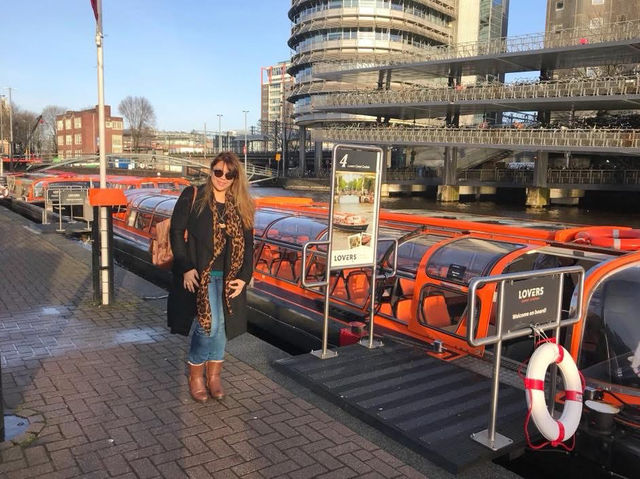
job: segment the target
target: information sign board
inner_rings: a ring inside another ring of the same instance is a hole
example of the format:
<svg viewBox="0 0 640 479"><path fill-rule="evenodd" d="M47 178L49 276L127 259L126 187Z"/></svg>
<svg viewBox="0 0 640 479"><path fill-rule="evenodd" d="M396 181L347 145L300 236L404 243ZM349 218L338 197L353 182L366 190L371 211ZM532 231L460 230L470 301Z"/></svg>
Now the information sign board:
<svg viewBox="0 0 640 479"><path fill-rule="evenodd" d="M331 194L332 201L330 225L331 231L331 270L374 265L376 258L377 231L379 211L379 196L381 177L382 152L380 148L337 145L333 153L333 172Z"/></svg>
<svg viewBox="0 0 640 479"><path fill-rule="evenodd" d="M54 189L50 188L46 190L46 197L48 202L51 203L57 203L59 202L60 194L60 189Z"/></svg>
<svg viewBox="0 0 640 479"><path fill-rule="evenodd" d="M87 197L87 189L81 190L60 190L59 203L63 205L83 205L86 197Z"/></svg>
<svg viewBox="0 0 640 479"><path fill-rule="evenodd" d="M560 275L553 275L515 281L507 281L504 285L504 293L502 297L504 325L507 331L514 331L528 328L530 324L539 324L556 321L559 312L560 286Z"/></svg>

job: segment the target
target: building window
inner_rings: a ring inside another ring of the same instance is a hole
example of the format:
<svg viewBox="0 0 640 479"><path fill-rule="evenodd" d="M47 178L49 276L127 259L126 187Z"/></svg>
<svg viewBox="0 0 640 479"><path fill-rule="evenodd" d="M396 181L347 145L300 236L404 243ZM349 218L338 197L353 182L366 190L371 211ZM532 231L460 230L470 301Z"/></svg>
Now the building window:
<svg viewBox="0 0 640 479"><path fill-rule="evenodd" d="M66 145L72 145L72 135L66 135L65 140Z"/></svg>
<svg viewBox="0 0 640 479"><path fill-rule="evenodd" d="M105 123L105 127L108 128L112 128L112 122L110 121L106 121Z"/></svg>
<svg viewBox="0 0 640 479"><path fill-rule="evenodd" d="M112 138L112 145L115 146L121 146L122 144L122 136L120 135L113 135Z"/></svg>
<svg viewBox="0 0 640 479"><path fill-rule="evenodd" d="M69 130L70 128L71 130L71 120L72 119L69 118L65 119L65 129Z"/></svg>
<svg viewBox="0 0 640 479"><path fill-rule="evenodd" d="M561 24L556 24L558 25L554 25L553 29L554 33L561 33L563 29L563 25Z"/></svg>
<svg viewBox="0 0 640 479"><path fill-rule="evenodd" d="M593 30L593 29L597 29L602 28L603 24L603 18L599 17L594 18L590 19L589 28Z"/></svg>
<svg viewBox="0 0 640 479"><path fill-rule="evenodd" d="M57 138L58 146L62 146L66 143L64 141L64 137L63 135L59 135Z"/></svg>
<svg viewBox="0 0 640 479"><path fill-rule="evenodd" d="M563 10L564 8L564 1L557 1L556 4L556 11Z"/></svg>
<svg viewBox="0 0 640 479"><path fill-rule="evenodd" d="M56 126L58 130L63 130L64 128L64 124L63 120L57 120L56 122Z"/></svg>
<svg viewBox="0 0 640 479"><path fill-rule="evenodd" d="M605 0L592 0L592 5L603 5L605 2Z"/></svg>
<svg viewBox="0 0 640 479"><path fill-rule="evenodd" d="M81 117L75 117L74 120L74 128L76 129L80 129L82 124Z"/></svg>
<svg viewBox="0 0 640 479"><path fill-rule="evenodd" d="M80 134L75 134L74 137L74 141L75 145L81 145L82 143L82 135Z"/></svg>

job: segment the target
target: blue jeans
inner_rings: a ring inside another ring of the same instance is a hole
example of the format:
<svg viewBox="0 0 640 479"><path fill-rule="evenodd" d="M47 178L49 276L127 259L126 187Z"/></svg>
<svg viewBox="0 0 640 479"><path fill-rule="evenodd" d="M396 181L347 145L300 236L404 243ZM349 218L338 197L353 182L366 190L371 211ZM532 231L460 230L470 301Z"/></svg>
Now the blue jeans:
<svg viewBox="0 0 640 479"><path fill-rule="evenodd" d="M227 339L226 338L223 305L223 297L224 277L211 275L208 287L208 293L212 319L211 330L208 336L198 321L194 321L195 326L193 329L190 347L188 355L188 363L195 365L200 365L207 361L223 361L225 349Z"/></svg>

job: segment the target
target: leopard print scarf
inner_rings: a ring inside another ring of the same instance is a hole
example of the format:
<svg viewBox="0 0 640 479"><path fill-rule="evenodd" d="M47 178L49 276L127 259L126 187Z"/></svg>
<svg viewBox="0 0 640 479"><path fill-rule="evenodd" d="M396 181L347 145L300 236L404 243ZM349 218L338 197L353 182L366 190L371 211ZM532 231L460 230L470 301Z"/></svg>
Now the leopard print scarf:
<svg viewBox="0 0 640 479"><path fill-rule="evenodd" d="M224 278L224 303L228 312L232 312L230 297L231 291L228 283L236 277L242 266L245 248L242 222L234 200L228 190L225 199L224 215L219 219L218 209L215 204L213 196L210 205L213 215L213 256L205 269L200 275L199 280L200 284L197 293L197 319L204 330L208 335L211 331L212 319L208 295L208 286L210 279L210 275L215 259L224 251L228 236L231 241L231 265Z"/></svg>

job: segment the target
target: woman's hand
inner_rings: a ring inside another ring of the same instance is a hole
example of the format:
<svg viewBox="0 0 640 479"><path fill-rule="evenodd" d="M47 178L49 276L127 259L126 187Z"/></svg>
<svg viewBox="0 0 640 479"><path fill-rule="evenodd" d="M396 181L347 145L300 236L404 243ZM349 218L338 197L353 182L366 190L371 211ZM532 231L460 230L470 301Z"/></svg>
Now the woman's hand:
<svg viewBox="0 0 640 479"><path fill-rule="evenodd" d="M198 282L199 277L198 273L196 269L191 269L183 274L183 287L190 292L193 293L198 289L199 285L199 280Z"/></svg>
<svg viewBox="0 0 640 479"><path fill-rule="evenodd" d="M229 283L228 284L232 291L231 290L230 298L234 298L240 294L246 283L243 280L239 279L234 279L236 280L229 281Z"/></svg>

